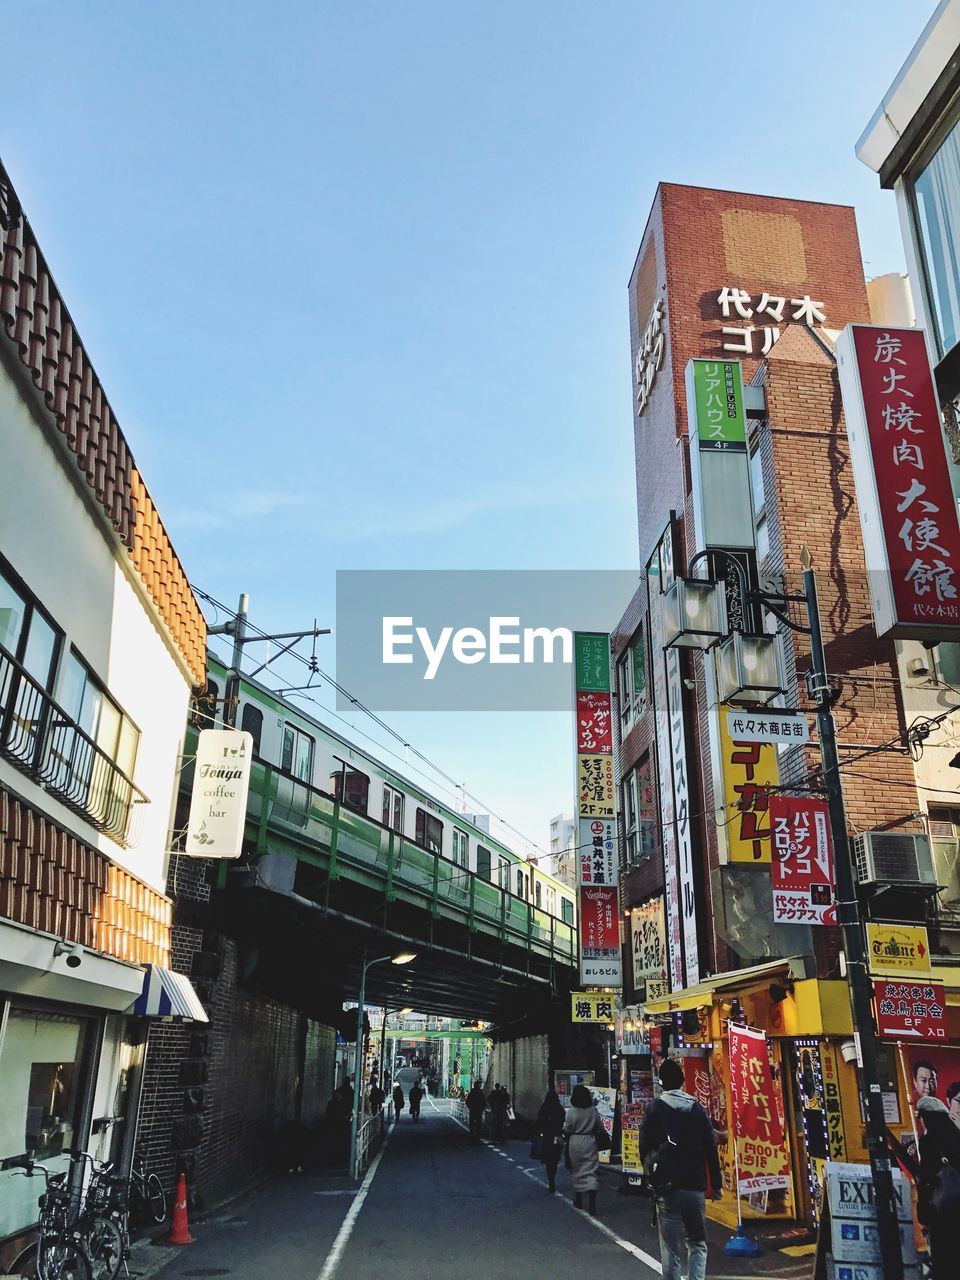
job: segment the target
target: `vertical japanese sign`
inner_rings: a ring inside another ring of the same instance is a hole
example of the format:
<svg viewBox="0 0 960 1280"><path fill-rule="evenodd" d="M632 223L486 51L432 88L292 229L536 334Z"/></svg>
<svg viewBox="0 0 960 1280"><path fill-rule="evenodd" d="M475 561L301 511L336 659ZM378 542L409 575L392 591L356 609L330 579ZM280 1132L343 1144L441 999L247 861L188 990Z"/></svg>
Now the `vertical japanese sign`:
<svg viewBox="0 0 960 1280"><path fill-rule="evenodd" d="M701 450L726 450L732 448L746 452L746 421L744 409L740 362L730 361L715 361L695 359L691 362L698 443Z"/></svg>
<svg viewBox="0 0 960 1280"><path fill-rule="evenodd" d="M577 865L579 906L580 980L585 984L620 986L622 982L616 842L616 792L614 772L611 671L609 637L606 633L577 632L574 637L577 780Z"/></svg>
<svg viewBox="0 0 960 1280"><path fill-rule="evenodd" d="M650 612L658 770L671 982L674 988L699 981L700 975L691 819L691 799L688 771L683 677L678 649L663 647L664 634L661 597L675 579L674 553L677 534L675 514L671 514L670 522L648 567L648 595Z"/></svg>
<svg viewBox="0 0 960 1280"><path fill-rule="evenodd" d="M736 741L730 737L725 716L719 716L719 736L723 785L724 817L728 861L755 865L771 862L771 849L769 815L770 789L778 784L777 752L774 744Z"/></svg>
<svg viewBox="0 0 960 1280"><path fill-rule="evenodd" d="M825 802L807 797L790 797L775 793L769 800L769 821L772 840L772 859L773 919L778 923L837 924L833 852L829 831L827 806Z"/></svg>
<svg viewBox="0 0 960 1280"><path fill-rule="evenodd" d="M661 998L668 993L666 936L664 924L664 904L662 896L657 896L638 908L631 910L631 934L633 961L633 983L637 1001L642 1002Z"/></svg>
<svg viewBox="0 0 960 1280"><path fill-rule="evenodd" d="M775 1095L765 1032L730 1025L730 1073L732 1118L738 1173L738 1195L767 1191L789 1189L791 1185L790 1162L786 1146L781 1101Z"/></svg>
<svg viewBox="0 0 960 1280"><path fill-rule="evenodd" d="M849 324L837 343L838 367L877 634L919 638L960 633L960 605L957 573L960 568L960 522L950 479L934 381L923 330Z"/></svg>
<svg viewBox="0 0 960 1280"><path fill-rule="evenodd" d="M838 1058L834 1043L825 1039L820 1041L819 1048L823 1094L823 1104L826 1121L828 1156L833 1161L843 1161L846 1157L846 1147L844 1129Z"/></svg>

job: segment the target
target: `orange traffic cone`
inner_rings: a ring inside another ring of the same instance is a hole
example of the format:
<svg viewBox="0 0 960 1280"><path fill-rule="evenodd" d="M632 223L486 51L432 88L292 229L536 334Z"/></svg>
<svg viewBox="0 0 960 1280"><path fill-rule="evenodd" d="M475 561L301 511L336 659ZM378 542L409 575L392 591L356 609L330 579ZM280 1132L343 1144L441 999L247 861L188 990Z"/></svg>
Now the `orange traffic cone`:
<svg viewBox="0 0 960 1280"><path fill-rule="evenodd" d="M195 1242L189 1232L187 1206L187 1197L185 1175L181 1173L178 1180L176 1194L171 1223L171 1230L166 1243L174 1245L185 1245Z"/></svg>

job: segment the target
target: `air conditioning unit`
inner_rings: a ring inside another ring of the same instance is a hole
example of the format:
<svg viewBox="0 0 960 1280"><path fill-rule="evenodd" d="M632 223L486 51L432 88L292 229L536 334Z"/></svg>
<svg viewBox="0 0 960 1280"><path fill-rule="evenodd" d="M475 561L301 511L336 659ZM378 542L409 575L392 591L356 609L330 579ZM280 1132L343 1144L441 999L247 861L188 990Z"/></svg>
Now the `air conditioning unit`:
<svg viewBox="0 0 960 1280"><path fill-rule="evenodd" d="M913 834L883 831L862 833L854 837L852 843L858 878L862 884L933 885L937 883L929 838L924 834Z"/></svg>

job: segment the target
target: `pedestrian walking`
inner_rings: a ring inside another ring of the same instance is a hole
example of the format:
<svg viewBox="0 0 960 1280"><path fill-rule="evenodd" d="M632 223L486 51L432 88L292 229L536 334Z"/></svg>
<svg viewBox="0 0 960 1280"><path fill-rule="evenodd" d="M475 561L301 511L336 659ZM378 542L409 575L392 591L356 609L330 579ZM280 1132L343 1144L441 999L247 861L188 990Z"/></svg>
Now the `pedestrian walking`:
<svg viewBox="0 0 960 1280"><path fill-rule="evenodd" d="M369 1091L369 1102L371 1114L378 1114L382 1109L385 1098L384 1092L375 1080Z"/></svg>
<svg viewBox="0 0 960 1280"><path fill-rule="evenodd" d="M663 1280L683 1280L682 1253L686 1248L688 1280L705 1280L707 1255L705 1201L709 1179L712 1198L721 1199L722 1180L713 1127L706 1111L684 1088L683 1068L674 1059L666 1059L658 1071L661 1093L646 1109L640 1132L640 1155L645 1164L650 1160L652 1188L656 1197Z"/></svg>
<svg viewBox="0 0 960 1280"><path fill-rule="evenodd" d="M479 1142L481 1138L483 1114L486 1108L486 1100L479 1079L473 1085L466 1098L466 1104L469 1115L469 1137L472 1142Z"/></svg>
<svg viewBox="0 0 960 1280"><path fill-rule="evenodd" d="M425 1093L419 1081L411 1087L409 1094L409 1101L411 1120L415 1122L419 1120L421 1103L424 1094Z"/></svg>
<svg viewBox="0 0 960 1280"><path fill-rule="evenodd" d="M490 1097L490 1107L492 1115L492 1139L497 1142L503 1141L505 1136L509 1117L510 1096L505 1087L498 1083Z"/></svg>
<svg viewBox="0 0 960 1280"><path fill-rule="evenodd" d="M598 1131L605 1133L600 1117L593 1103L590 1091L582 1084L578 1084L572 1092L570 1105L567 1110L563 1127L573 1175L574 1203L577 1208L583 1208L584 1193L588 1198L588 1211L593 1216L597 1216L598 1165Z"/></svg>
<svg viewBox="0 0 960 1280"><path fill-rule="evenodd" d="M399 1122L400 1114L404 1108L405 1102L405 1096L401 1085L398 1080L394 1087L392 1095L396 1120Z"/></svg>
<svg viewBox="0 0 960 1280"><path fill-rule="evenodd" d="M537 1127L540 1143L540 1160L544 1164L547 1175L549 1193L556 1193L556 1177L563 1146L563 1132L566 1113L555 1090L552 1088L547 1091L544 1101L539 1110L537 1120Z"/></svg>
<svg viewBox="0 0 960 1280"><path fill-rule="evenodd" d="M919 1097L916 1111L925 1129L919 1140L920 1172L918 1216L926 1231L930 1248L931 1280L955 1280L960 1252L960 1131L952 1120L948 1107L937 1097L927 1095Z"/></svg>

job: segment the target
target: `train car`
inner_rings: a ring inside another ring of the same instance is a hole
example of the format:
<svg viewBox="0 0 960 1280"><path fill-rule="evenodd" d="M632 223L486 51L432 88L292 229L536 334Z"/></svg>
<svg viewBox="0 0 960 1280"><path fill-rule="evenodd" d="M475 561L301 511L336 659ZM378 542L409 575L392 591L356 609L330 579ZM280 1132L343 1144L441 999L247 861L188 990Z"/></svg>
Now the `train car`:
<svg viewBox="0 0 960 1280"><path fill-rule="evenodd" d="M435 855L439 855L443 868L443 893L453 899L467 894L467 877L456 873L461 868L477 876L474 898L481 910L504 912L517 924L528 919L528 905L532 908L537 933L545 939L569 935L577 920L573 891L533 863L520 857L465 814L456 812L416 783L302 709L283 699L255 680L241 678L236 724L253 736L255 758L279 771L274 816L281 812L285 824L306 828L311 823L322 825L324 802L339 801L341 815L338 837L343 847L361 854L392 833L403 838L404 874L429 883L434 874ZM208 656L208 684L200 710L200 727L212 727L219 722L218 701L226 685L227 669L213 654Z"/></svg>

